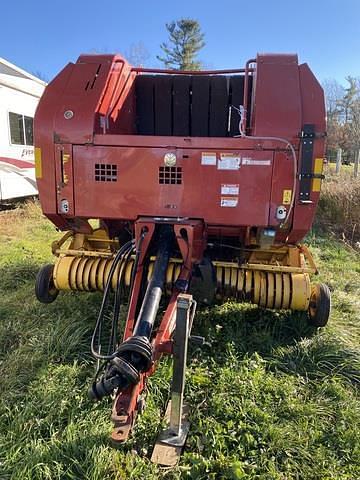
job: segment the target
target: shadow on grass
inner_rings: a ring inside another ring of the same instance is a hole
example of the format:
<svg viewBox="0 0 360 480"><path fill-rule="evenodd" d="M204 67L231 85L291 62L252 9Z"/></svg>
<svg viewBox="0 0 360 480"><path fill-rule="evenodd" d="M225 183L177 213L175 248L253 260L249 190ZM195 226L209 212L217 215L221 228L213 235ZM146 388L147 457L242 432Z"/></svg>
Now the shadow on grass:
<svg viewBox="0 0 360 480"><path fill-rule="evenodd" d="M200 311L194 323L193 334L204 336L207 342L205 347L192 353L213 360L218 366L227 365L229 349L235 350L239 360L254 353L261 355L267 362L267 368L312 379L320 379L330 375L335 375L355 384L360 384L360 357L359 352L350 347L338 338L328 329L320 330L308 325L306 312L273 311L242 304L229 303L210 309Z"/></svg>
<svg viewBox="0 0 360 480"><path fill-rule="evenodd" d="M28 260L19 261L15 262L8 262L0 268L0 288L5 291L14 290L24 285L27 281L31 280L35 282L35 279L40 267L35 261L30 259Z"/></svg>
<svg viewBox="0 0 360 480"><path fill-rule="evenodd" d="M219 360L226 359L226 345L229 343L234 344L239 355L249 354L256 352L264 356L271 355L276 348L293 344L305 337L312 338L316 333L316 329L308 325L306 315L301 312L275 311L263 309L247 304L227 303L216 307L199 311L195 319L193 334L202 335L211 346L211 350Z"/></svg>
<svg viewBox="0 0 360 480"><path fill-rule="evenodd" d="M105 435L97 434L82 436L78 435L74 440L67 441L62 439L61 442L49 442L36 444L28 443L23 450L22 458L17 461L15 465L10 462L4 464L3 478L14 478L26 480L50 478L55 479L95 478L94 474L99 460L96 456L96 452L99 446L110 447L109 439ZM109 466L103 465L104 468L101 473L101 478L111 478L112 468L110 459L111 453L109 450L108 454Z"/></svg>
<svg viewBox="0 0 360 480"><path fill-rule="evenodd" d="M17 398L25 396L27 386L48 363L71 363L76 360L88 364L92 364L90 353L90 340L101 298L98 294L87 294L61 293L53 304L46 305L42 304L35 299L34 288L34 279L38 266L26 269L23 264L16 272L27 271L20 281L15 281L10 272L5 280L1 282L4 292L7 296L0 306L0 312L2 319L0 326L0 373L2 380L2 392L8 391ZM6 293L3 283L10 288L10 280L16 282L16 290Z"/></svg>

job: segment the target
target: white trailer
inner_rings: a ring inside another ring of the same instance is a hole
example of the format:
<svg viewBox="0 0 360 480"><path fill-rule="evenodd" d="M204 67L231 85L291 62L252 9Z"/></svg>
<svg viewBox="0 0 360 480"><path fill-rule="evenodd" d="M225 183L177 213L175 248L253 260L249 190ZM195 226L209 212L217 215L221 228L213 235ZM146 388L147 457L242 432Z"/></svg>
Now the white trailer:
<svg viewBox="0 0 360 480"><path fill-rule="evenodd" d="M38 193L35 179L33 133L33 119L37 105L46 85L45 82L0 57L0 203L35 195Z"/></svg>

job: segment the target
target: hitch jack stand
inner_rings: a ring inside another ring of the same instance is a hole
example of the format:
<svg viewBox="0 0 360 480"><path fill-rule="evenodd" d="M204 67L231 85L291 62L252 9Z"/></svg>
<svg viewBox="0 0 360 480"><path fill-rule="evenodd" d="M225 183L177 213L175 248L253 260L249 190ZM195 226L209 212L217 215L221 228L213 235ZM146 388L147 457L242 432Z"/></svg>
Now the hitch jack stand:
<svg viewBox="0 0 360 480"><path fill-rule="evenodd" d="M189 409L187 405L183 403L183 397L184 393L186 364L190 325L190 312L192 304L192 295L180 294L177 298L176 321L176 327L174 336L173 359L173 373L171 395L171 399L167 407L165 415L165 420L168 424L167 428L159 434L152 454L151 461L160 465L173 466L178 462L189 431L190 425L187 419Z"/></svg>

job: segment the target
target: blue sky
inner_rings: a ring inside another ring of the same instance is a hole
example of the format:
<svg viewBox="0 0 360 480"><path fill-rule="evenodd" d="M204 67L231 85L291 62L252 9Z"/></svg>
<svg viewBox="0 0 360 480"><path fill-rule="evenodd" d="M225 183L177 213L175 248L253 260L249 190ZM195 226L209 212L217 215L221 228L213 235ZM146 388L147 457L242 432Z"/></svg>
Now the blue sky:
<svg viewBox="0 0 360 480"><path fill-rule="evenodd" d="M319 79L334 78L343 83L346 75L360 76L360 0L218 0L184 0L180 1L150 0L123 1L119 0L29 0L1 1L0 56L31 72L41 72L50 80L68 61L75 61L80 53L94 50L110 52L127 52L132 44L142 42L152 56L148 62L151 66L160 66L155 55L160 53L159 44L167 38L165 23L184 16L195 18L199 21L205 34L206 44L200 55L201 60L213 68L231 68L242 67L247 59L252 57L258 52L298 52L301 62L307 62Z"/></svg>

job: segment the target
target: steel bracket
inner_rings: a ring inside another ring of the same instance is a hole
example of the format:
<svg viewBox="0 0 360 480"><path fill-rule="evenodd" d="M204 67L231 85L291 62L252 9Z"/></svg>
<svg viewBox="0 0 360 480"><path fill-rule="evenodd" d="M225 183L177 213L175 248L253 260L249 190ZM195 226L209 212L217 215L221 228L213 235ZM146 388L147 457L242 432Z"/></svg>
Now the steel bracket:
<svg viewBox="0 0 360 480"><path fill-rule="evenodd" d="M303 178L312 179L325 179L325 175L323 174L318 173L314 173L310 172L311 173L300 173L298 176L299 180L302 180Z"/></svg>
<svg viewBox="0 0 360 480"><path fill-rule="evenodd" d="M305 201L310 200L311 185L312 177L313 160L313 156L315 135L315 130L314 125L310 124L305 124L301 133L301 159L299 177L300 182L299 189L299 201Z"/></svg>
<svg viewBox="0 0 360 480"><path fill-rule="evenodd" d="M169 418L169 424L167 428L161 432L155 445L151 460L155 463L166 465L174 464L174 459L178 459L181 453L181 449L185 444L189 429L191 424L186 420L188 410L188 406L184 404L183 399L184 394L187 351L191 325L190 320L193 301L192 296L187 294L179 294L177 298L176 319L176 326L174 335L173 358L173 374L171 392L171 400L168 405L167 414ZM169 455L169 449L174 453ZM168 462L171 457L171 463Z"/></svg>

